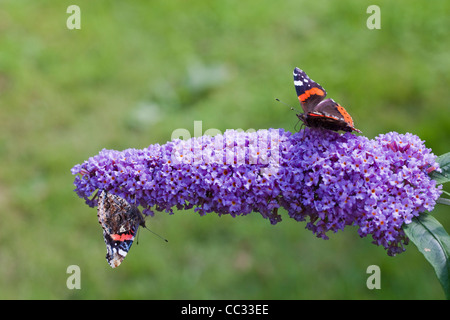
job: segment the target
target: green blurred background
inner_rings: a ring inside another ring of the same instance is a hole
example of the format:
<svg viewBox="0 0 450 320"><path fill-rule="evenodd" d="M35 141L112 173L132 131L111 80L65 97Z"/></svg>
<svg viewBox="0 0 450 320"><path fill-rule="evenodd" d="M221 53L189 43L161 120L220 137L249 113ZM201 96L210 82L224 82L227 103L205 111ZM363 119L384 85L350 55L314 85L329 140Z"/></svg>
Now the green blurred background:
<svg viewBox="0 0 450 320"><path fill-rule="evenodd" d="M167 244L143 229L121 267L111 270L105 259L106 251L95 209L87 206L75 193L70 169L105 148L121 150L132 147L143 148L155 143L166 144L175 129L185 128L194 136L194 121L202 121L202 130L282 128L293 132L297 121L295 113L274 100L278 98L299 109L291 73L297 65L324 86L330 96L348 109L360 130L370 138L389 131L418 134L437 155L450 151L449 83L450 77L450 1L392 1L151 1L26 1L0 1L0 298L5 299L345 299L443 299L444 295L432 268L412 244L407 246L407 251L394 258L387 256L383 248L371 244L371 239L360 239L354 227L333 235L329 241L318 239L282 211L283 221L274 227L257 213L235 219L213 214L201 217L192 211L157 214L147 222L151 229L169 239ZM81 31L66 28L67 6L77 4L81 10ZM366 8L374 3L381 8L381 30L368 30ZM368 290L366 269L370 264L381 267L381 290ZM68 265L78 265L81 270L81 290L69 290L66 286ZM446 229L450 229L449 210L438 205L433 213Z"/></svg>

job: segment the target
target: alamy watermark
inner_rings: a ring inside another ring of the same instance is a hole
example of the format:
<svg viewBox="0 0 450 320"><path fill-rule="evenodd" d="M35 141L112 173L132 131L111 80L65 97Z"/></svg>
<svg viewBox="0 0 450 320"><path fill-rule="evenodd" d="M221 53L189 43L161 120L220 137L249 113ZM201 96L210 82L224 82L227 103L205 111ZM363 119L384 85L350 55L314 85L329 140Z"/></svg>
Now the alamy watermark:
<svg viewBox="0 0 450 320"><path fill-rule="evenodd" d="M79 266L77 265L69 265L66 270L66 273L71 275L66 279L66 284L67 288L71 290L76 289L81 289L81 270Z"/></svg>
<svg viewBox="0 0 450 320"><path fill-rule="evenodd" d="M79 6L75 5L71 5L67 7L66 13L71 14L67 19L66 21L66 25L69 30L77 29L81 29L81 10Z"/></svg>
<svg viewBox="0 0 450 320"><path fill-rule="evenodd" d="M380 267L376 265L371 265L367 267L366 272L366 273L371 275L367 278L366 284L367 288L371 290L376 289L381 289L381 274Z"/></svg>
<svg viewBox="0 0 450 320"><path fill-rule="evenodd" d="M376 29L381 29L381 10L379 6L375 5L371 5L367 8L366 13L371 14L368 18L366 22L366 24L367 28L371 30Z"/></svg>
<svg viewBox="0 0 450 320"><path fill-rule="evenodd" d="M202 125L202 121L194 121L194 137L192 137L189 131L183 128L175 129L172 134L171 138L174 143L171 156L172 164L187 164L191 165L202 164L213 164L211 163L236 165L247 164L278 165L280 162L280 134L278 130L261 130L249 129L245 131L241 129L231 130L227 130L224 134L218 129L213 128L206 130L203 134Z"/></svg>

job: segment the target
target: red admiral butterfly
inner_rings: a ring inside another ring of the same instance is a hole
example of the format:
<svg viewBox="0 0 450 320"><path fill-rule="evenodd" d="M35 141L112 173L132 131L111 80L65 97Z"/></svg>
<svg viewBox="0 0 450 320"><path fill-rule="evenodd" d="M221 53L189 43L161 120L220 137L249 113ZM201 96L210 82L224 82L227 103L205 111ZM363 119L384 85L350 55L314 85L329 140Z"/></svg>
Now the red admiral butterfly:
<svg viewBox="0 0 450 320"><path fill-rule="evenodd" d="M104 239L107 249L106 259L112 268L119 266L127 254L133 242L139 226L145 227L145 221L143 215L136 206L130 204L124 199L116 195L108 193L103 189L98 199L98 220L103 229L103 233Z"/></svg>
<svg viewBox="0 0 450 320"><path fill-rule="evenodd" d="M326 91L320 85L309 78L305 72L298 68L295 68L293 73L294 79L294 83L299 101L300 101L304 113L298 114L297 116L307 127L318 127L336 131L340 130L349 132L354 131L362 133L361 131L355 128L351 117L346 110L332 99L323 100L326 95Z"/></svg>

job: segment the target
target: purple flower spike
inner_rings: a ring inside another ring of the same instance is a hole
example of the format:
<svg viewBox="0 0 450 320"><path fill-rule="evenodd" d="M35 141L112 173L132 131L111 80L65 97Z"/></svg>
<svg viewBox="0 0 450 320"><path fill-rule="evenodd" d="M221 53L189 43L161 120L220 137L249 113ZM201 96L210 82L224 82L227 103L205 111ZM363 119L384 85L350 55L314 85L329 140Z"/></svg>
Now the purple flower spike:
<svg viewBox="0 0 450 320"><path fill-rule="evenodd" d="M231 130L214 137L204 136L187 140L175 140L164 145L152 145L143 150L128 149L121 152L104 149L96 156L71 169L75 179L76 192L92 207L96 204L95 197L89 200L96 190L105 190L124 198L129 202L144 207L144 214L153 215L154 210L173 213L173 207L179 210L192 208L202 215L212 212L234 216L245 215L255 210L274 224L282 220L277 209L284 208L292 219L299 221L308 220L306 227L319 237L326 239L329 231L336 232L348 225L357 225L361 238L371 234L375 244L384 246L390 256L404 251L403 245L408 243L401 225L410 223L412 218L425 211L432 211L442 189L426 174L430 169L439 170L436 157L417 136L392 132L378 137L373 140L348 133L341 135L333 131L307 128L295 135L280 129L260 130L256 132L242 132Z"/></svg>

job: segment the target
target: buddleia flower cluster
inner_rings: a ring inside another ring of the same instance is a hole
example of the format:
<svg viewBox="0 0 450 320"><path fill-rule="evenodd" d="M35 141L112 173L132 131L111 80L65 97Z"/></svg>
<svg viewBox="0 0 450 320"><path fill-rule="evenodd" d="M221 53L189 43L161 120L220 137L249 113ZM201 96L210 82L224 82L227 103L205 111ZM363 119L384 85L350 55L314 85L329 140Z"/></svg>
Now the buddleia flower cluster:
<svg viewBox="0 0 450 320"><path fill-rule="evenodd" d="M253 132L230 130L221 135L196 137L186 140L173 140L163 145L155 144L143 149L128 149L123 151L103 150L97 155L72 168L77 194L91 206L95 206L98 190L105 190L122 197L132 204L143 206L145 215L153 215L156 210L172 213L176 210L192 209L202 215L215 212L219 215L228 214L234 217L256 212L274 224L281 222L281 213L286 212L293 219L306 222L306 227L320 238L327 239L330 232L336 232L352 225L357 226L360 237L371 235L375 244L383 246L391 256L403 251L408 240L401 227L422 212L433 210L442 189L427 175L433 170L439 170L436 157L416 135L393 132L381 135L372 140L348 133L342 134L328 130L307 128L295 134L279 129L260 130Z"/></svg>

